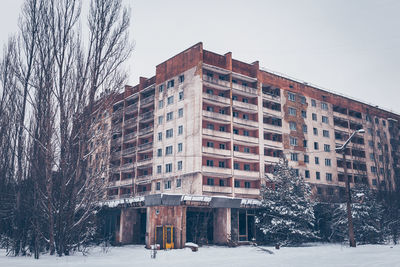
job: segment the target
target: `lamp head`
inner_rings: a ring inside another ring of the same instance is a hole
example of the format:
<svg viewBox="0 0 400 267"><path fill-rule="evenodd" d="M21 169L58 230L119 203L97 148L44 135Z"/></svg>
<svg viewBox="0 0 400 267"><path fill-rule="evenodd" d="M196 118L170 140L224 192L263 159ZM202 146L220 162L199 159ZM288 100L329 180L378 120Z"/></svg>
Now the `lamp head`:
<svg viewBox="0 0 400 267"><path fill-rule="evenodd" d="M365 130L364 129L360 129L356 131L359 133L365 133Z"/></svg>

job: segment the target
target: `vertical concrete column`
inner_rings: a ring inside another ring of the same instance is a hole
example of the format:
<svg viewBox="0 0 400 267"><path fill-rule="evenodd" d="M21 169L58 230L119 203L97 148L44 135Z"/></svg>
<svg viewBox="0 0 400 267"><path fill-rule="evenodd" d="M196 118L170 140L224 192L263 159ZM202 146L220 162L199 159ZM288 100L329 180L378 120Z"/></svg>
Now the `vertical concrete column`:
<svg viewBox="0 0 400 267"><path fill-rule="evenodd" d="M133 242L133 234L134 224L135 224L138 217L137 210L130 208L124 208L121 210L120 225L119 240L121 244L128 244Z"/></svg>
<svg viewBox="0 0 400 267"><path fill-rule="evenodd" d="M214 243L216 244L225 245L230 237L231 231L231 209L229 208L218 208L214 209L214 220L213 224L214 228L213 234L214 232Z"/></svg>

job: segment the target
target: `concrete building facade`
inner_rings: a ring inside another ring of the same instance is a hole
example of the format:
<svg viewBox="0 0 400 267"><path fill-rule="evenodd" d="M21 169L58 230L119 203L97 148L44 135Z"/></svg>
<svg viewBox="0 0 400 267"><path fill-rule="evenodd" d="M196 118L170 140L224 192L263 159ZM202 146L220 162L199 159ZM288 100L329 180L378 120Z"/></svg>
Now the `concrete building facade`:
<svg viewBox="0 0 400 267"><path fill-rule="evenodd" d="M233 59L231 53L220 55L203 49L203 43L199 43L156 66L156 75L151 78L141 78L137 87L126 86L124 92L118 95L104 120L111 124L109 128L109 177L105 203L112 218L108 222L118 243L144 243L148 246L159 243L164 248L173 243L174 248L181 248L186 241L221 244L249 241L255 237L254 210L260 198L260 188L281 156L285 156L289 162L313 187L315 196L332 201L343 199L345 182L343 163L348 166L350 183L364 183L376 189L382 187L388 190L394 190L400 176L399 149L399 115L262 69L257 61L250 64ZM357 134L346 152L347 160L346 164L334 149L344 143L352 132L362 128L366 130L365 135Z"/></svg>

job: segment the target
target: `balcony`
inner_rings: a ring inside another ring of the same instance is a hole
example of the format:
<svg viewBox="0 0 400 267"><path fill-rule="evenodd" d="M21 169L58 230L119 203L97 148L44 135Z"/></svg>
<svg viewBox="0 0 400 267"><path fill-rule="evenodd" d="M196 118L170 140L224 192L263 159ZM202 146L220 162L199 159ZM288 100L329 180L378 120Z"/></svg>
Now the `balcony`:
<svg viewBox="0 0 400 267"><path fill-rule="evenodd" d="M120 171L124 172L128 172L133 171L134 165L134 163L126 163L124 164L120 167Z"/></svg>
<svg viewBox="0 0 400 267"><path fill-rule="evenodd" d="M226 106L230 105L230 99L228 98L216 95L212 95L205 92L203 92L203 98L209 100L210 100L214 102L219 102L225 104Z"/></svg>
<svg viewBox="0 0 400 267"><path fill-rule="evenodd" d="M136 126L137 120L136 116L135 118L131 118L127 120L124 121L125 128L126 127L131 127Z"/></svg>
<svg viewBox="0 0 400 267"><path fill-rule="evenodd" d="M257 95L257 89L255 88L250 87L246 86L240 84L232 83L232 89L240 93L245 93L246 95L250 95L252 96Z"/></svg>
<svg viewBox="0 0 400 267"><path fill-rule="evenodd" d="M117 137L119 138L111 139L111 144L112 146L116 145L121 144L122 137Z"/></svg>
<svg viewBox="0 0 400 267"><path fill-rule="evenodd" d="M111 159L119 159L121 156L121 152L123 151L113 151L115 152L111 152Z"/></svg>
<svg viewBox="0 0 400 267"><path fill-rule="evenodd" d="M230 156L230 150L220 149L209 147L207 147L203 146L202 148L202 152L205 153L212 154L220 156Z"/></svg>
<svg viewBox="0 0 400 267"><path fill-rule="evenodd" d="M225 121L229 122L230 120L230 115L222 114L216 112L206 111L208 110L203 110L203 116L213 119L218 120Z"/></svg>
<svg viewBox="0 0 400 267"><path fill-rule="evenodd" d="M145 128L144 128L139 131L139 134L142 135L143 135L153 132L154 128L154 126L150 126Z"/></svg>
<svg viewBox="0 0 400 267"><path fill-rule="evenodd" d="M203 128L202 131L203 135L211 136L216 137L222 139L220 138L230 139L230 135L232 135L228 132L223 132L209 129L205 128Z"/></svg>
<svg viewBox="0 0 400 267"><path fill-rule="evenodd" d="M230 88L230 82L218 79L216 79L212 77L206 76L208 75L203 75L203 81L204 81L209 85L215 85L220 87L224 90Z"/></svg>
<svg viewBox="0 0 400 267"><path fill-rule="evenodd" d="M234 157L236 157L246 159L255 160L259 160L259 155L257 154L247 153L236 151L234 151Z"/></svg>
<svg viewBox="0 0 400 267"><path fill-rule="evenodd" d="M127 107L126 106L125 112L126 114L130 114L137 111L138 109L138 105L136 104L132 104L134 105L131 105Z"/></svg>
<svg viewBox="0 0 400 267"><path fill-rule="evenodd" d="M140 115L140 118L141 122L147 121L148 120L153 119L153 111L149 111L149 112L144 113Z"/></svg>
<svg viewBox="0 0 400 267"><path fill-rule="evenodd" d="M253 127L258 128L258 124L259 125L257 121L243 119L235 117L233 117L233 122L235 123Z"/></svg>
<svg viewBox="0 0 400 267"><path fill-rule="evenodd" d="M142 144L138 146L138 151L143 151L147 150L152 149L153 145L153 143L151 142L143 144Z"/></svg>
<svg viewBox="0 0 400 267"><path fill-rule="evenodd" d="M152 177L152 174L144 174L142 175L137 176L137 182L140 183L146 182L148 181L149 183Z"/></svg>
<svg viewBox="0 0 400 267"><path fill-rule="evenodd" d="M124 149L122 155L125 156L131 155L135 153L136 151L136 147L132 147Z"/></svg>
<svg viewBox="0 0 400 267"><path fill-rule="evenodd" d="M281 111L277 110L275 110L263 107L263 113L270 115L272 115L278 117L282 117L282 115Z"/></svg>
<svg viewBox="0 0 400 267"><path fill-rule="evenodd" d="M225 194L231 194L232 192L232 187L228 186L223 187L221 186L217 186L203 185L203 191L206 192L218 193Z"/></svg>
<svg viewBox="0 0 400 267"><path fill-rule="evenodd" d="M250 171L240 170L234 169L233 173L235 177L244 177L259 178L260 174L260 172L256 171Z"/></svg>
<svg viewBox="0 0 400 267"><path fill-rule="evenodd" d="M267 123L263 123L263 128L267 130L271 130L279 132L283 131L282 130L282 126L271 124Z"/></svg>
<svg viewBox="0 0 400 267"><path fill-rule="evenodd" d="M233 100L233 107L236 107L249 110L256 112L258 111L258 106L250 103L246 103L244 102Z"/></svg>
<svg viewBox="0 0 400 267"><path fill-rule="evenodd" d="M207 166L202 166L202 171L206 173L223 174L229 176L231 175L231 168L223 168Z"/></svg>
<svg viewBox="0 0 400 267"><path fill-rule="evenodd" d="M260 189L256 188L240 188L236 187L234 190L234 191L236 194L251 195L255 195L259 196L260 194Z"/></svg>
<svg viewBox="0 0 400 267"><path fill-rule="evenodd" d="M138 161L137 162L137 166L139 167L146 166L152 163L152 159L154 158L150 157L149 158L145 158Z"/></svg>
<svg viewBox="0 0 400 267"><path fill-rule="evenodd" d="M259 139L256 137L247 136L235 134L234 133L233 138L234 140L241 141L247 143L254 143L258 144L259 143Z"/></svg>
<svg viewBox="0 0 400 267"><path fill-rule="evenodd" d="M281 148L283 147L283 143L279 141L275 141L264 139L263 142L263 144L269 147L274 147Z"/></svg>
<svg viewBox="0 0 400 267"><path fill-rule="evenodd" d="M122 123L117 123L119 124L112 125L111 131L113 134L116 133L120 133L122 128Z"/></svg>
<svg viewBox="0 0 400 267"><path fill-rule="evenodd" d="M280 103L281 102L281 98L280 95L270 94L266 93L262 93L263 98L267 100L272 100L272 101Z"/></svg>
<svg viewBox="0 0 400 267"><path fill-rule="evenodd" d="M279 163L280 159L280 157L275 157L264 155L264 161L270 163Z"/></svg>
<svg viewBox="0 0 400 267"><path fill-rule="evenodd" d="M124 109L120 108L119 109L113 112L112 115L113 118L117 118L121 116L123 112L123 110Z"/></svg>
<svg viewBox="0 0 400 267"><path fill-rule="evenodd" d="M125 142L135 139L137 135L137 132L131 132L133 133L126 134L124 137L124 142Z"/></svg>
<svg viewBox="0 0 400 267"><path fill-rule="evenodd" d="M151 96L143 99L141 99L140 103L141 107L146 106L151 103L154 102L154 95Z"/></svg>

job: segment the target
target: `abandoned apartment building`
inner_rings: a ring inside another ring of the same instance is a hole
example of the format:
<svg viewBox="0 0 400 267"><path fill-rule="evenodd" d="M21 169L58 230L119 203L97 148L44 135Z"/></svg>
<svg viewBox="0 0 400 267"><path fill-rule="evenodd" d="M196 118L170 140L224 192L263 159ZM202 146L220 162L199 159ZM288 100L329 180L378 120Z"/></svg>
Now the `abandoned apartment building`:
<svg viewBox="0 0 400 267"><path fill-rule="evenodd" d="M265 175L271 175L275 163L284 155L292 166L312 185L314 195L329 201L343 198L345 182L343 165L346 164L351 184L363 183L375 188L380 185L391 190L400 179L399 115L260 68L258 61L249 64L233 59L231 53L220 55L203 49L203 44L199 43L156 66L156 76L149 78L140 78L140 83L133 87L127 85L122 93L113 98L110 108L94 111L93 131L103 131L103 141L101 146L95 139L91 142L107 152L90 159L91 168L99 168L99 162L103 159L102 167L107 169L107 189L104 203L105 211L105 228L112 236L112 242L119 244L137 243L149 245L160 244L162 248L182 248L186 242L225 244L229 242L247 242L255 238L255 210L259 204L260 191ZM365 134L357 134L346 151L347 159L345 163L334 148L344 143L353 131L364 128Z"/></svg>

